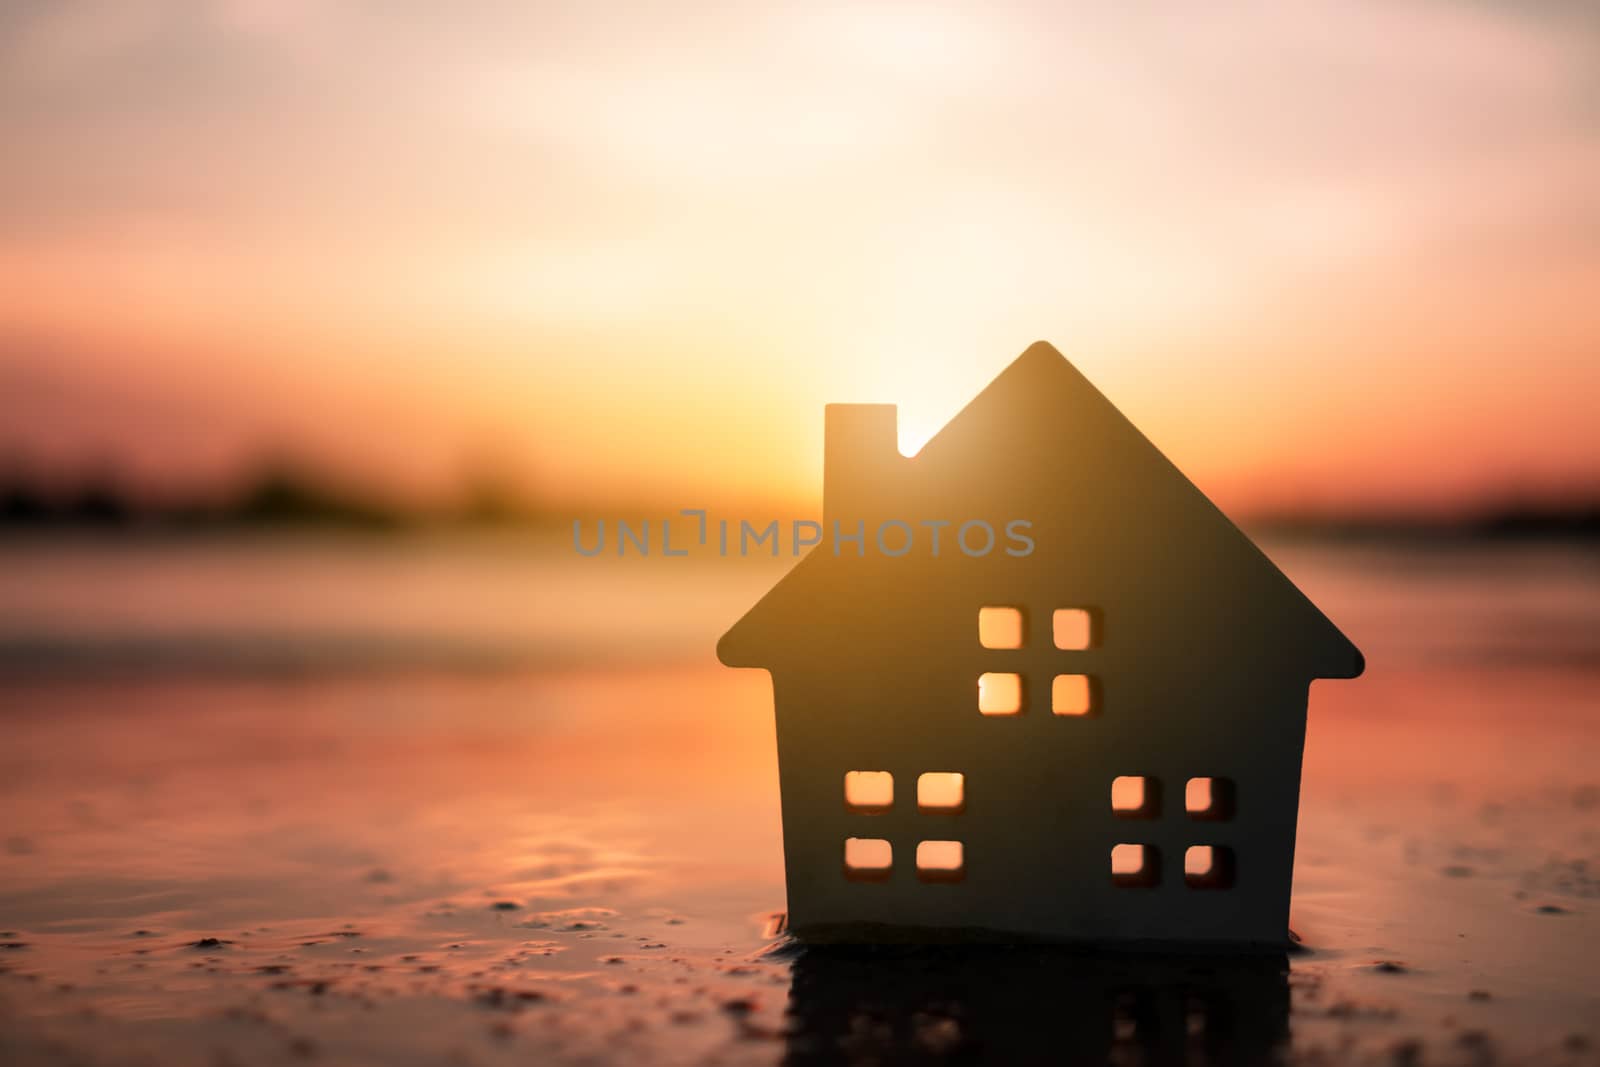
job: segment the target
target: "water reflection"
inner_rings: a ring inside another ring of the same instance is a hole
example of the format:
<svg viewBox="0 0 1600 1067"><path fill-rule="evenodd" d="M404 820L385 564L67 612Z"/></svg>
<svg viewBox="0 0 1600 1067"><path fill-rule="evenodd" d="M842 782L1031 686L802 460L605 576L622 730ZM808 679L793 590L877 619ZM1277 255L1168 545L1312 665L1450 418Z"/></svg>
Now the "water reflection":
<svg viewBox="0 0 1600 1067"><path fill-rule="evenodd" d="M1109 956L1047 947L948 947L829 946L804 950L794 962L786 1065L946 1062L1169 1064L1262 1064L1276 1062L1288 1032L1288 962L1282 955L1250 958Z"/></svg>

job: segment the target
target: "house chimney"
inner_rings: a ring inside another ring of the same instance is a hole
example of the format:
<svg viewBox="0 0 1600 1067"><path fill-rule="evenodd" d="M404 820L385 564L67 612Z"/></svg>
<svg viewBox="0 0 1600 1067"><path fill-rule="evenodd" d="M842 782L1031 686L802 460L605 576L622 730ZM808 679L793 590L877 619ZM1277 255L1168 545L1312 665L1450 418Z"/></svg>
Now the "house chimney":
<svg viewBox="0 0 1600 1067"><path fill-rule="evenodd" d="M884 497L895 489L891 474L902 459L898 446L896 406L891 404L828 404L825 409L824 481L824 521L830 533L832 523L836 518L853 530L856 520L869 518L889 506Z"/></svg>

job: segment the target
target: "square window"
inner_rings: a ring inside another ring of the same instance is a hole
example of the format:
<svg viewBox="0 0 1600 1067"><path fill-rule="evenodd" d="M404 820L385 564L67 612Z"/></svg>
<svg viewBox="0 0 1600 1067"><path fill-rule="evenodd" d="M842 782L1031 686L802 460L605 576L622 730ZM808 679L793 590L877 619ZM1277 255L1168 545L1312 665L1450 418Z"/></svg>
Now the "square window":
<svg viewBox="0 0 1600 1067"><path fill-rule="evenodd" d="M927 882L958 882L964 878L964 850L961 841L926 840L918 843L916 856L918 878Z"/></svg>
<svg viewBox="0 0 1600 1067"><path fill-rule="evenodd" d="M979 637L982 647L990 649L1021 649L1025 642L1025 620L1021 609L1010 607L982 607L979 611Z"/></svg>
<svg viewBox="0 0 1600 1067"><path fill-rule="evenodd" d="M1111 852L1111 870L1113 885L1124 888L1153 887L1159 883L1159 851L1154 845L1122 843L1114 846Z"/></svg>
<svg viewBox="0 0 1600 1067"><path fill-rule="evenodd" d="M1233 819L1236 808L1236 788L1230 779L1215 777L1196 777L1187 780L1185 794L1185 809L1192 819L1207 821L1227 821Z"/></svg>
<svg viewBox="0 0 1600 1067"><path fill-rule="evenodd" d="M868 814L885 812L891 809L893 802L893 776L889 772L877 771L850 771L844 775L844 792L846 808L853 813Z"/></svg>
<svg viewBox="0 0 1600 1067"><path fill-rule="evenodd" d="M964 775L956 772L929 772L920 775L917 784L917 800L919 812L954 814L964 810Z"/></svg>
<svg viewBox="0 0 1600 1067"><path fill-rule="evenodd" d="M1096 681L1088 675L1074 674L1061 674L1055 676L1052 683L1052 712L1059 716L1087 716L1097 713L1097 702L1095 698Z"/></svg>
<svg viewBox="0 0 1600 1067"><path fill-rule="evenodd" d="M979 712L985 715L1015 715L1022 711L1023 691L1022 675L1014 673L984 673L979 677L978 694Z"/></svg>
<svg viewBox="0 0 1600 1067"><path fill-rule="evenodd" d="M1111 807L1116 815L1126 818L1157 818L1160 813L1160 782L1154 778L1135 776L1121 776L1113 779L1111 790Z"/></svg>
<svg viewBox="0 0 1600 1067"><path fill-rule="evenodd" d="M883 839L849 838L845 840L844 867L846 877L860 881L882 881L888 879L892 870L892 847L889 841Z"/></svg>
<svg viewBox="0 0 1600 1067"><path fill-rule="evenodd" d="M1192 888L1230 888L1235 884L1236 868L1233 850L1227 846L1213 845L1196 845L1188 848L1185 853L1185 884Z"/></svg>
<svg viewBox="0 0 1600 1067"><path fill-rule="evenodd" d="M1052 623L1054 646L1060 650L1086 650L1098 644L1100 636L1095 612L1089 609L1073 608L1054 610Z"/></svg>

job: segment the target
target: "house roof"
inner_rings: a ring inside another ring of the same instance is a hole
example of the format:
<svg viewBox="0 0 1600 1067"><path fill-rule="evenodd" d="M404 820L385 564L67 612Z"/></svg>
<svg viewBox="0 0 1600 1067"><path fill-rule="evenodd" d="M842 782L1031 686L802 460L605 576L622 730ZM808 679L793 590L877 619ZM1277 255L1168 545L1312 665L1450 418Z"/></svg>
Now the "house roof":
<svg viewBox="0 0 1600 1067"><path fill-rule="evenodd" d="M1096 492L1121 494L1121 483L1133 483L1129 492L1156 497L1173 525L1166 535L1176 545L1199 542L1212 546L1247 583L1253 611L1272 615L1273 626L1295 631L1295 648L1309 650L1307 669L1313 677L1356 677L1365 663L1358 649L1273 563L1108 400L1051 345L1040 341L1029 347L936 434L912 460L921 471L938 473L937 484L987 484L994 481L1032 479L1021 491L1049 499L1061 489L1051 472L1078 464L1097 473ZM817 597L831 595L838 585L824 579L828 568L857 562L829 553L825 541L781 579L718 642L718 657L728 666L768 666L768 654L792 621L815 618ZM1007 462L1001 457L1038 454L1041 439L1053 448L1065 444L1064 459L1045 468ZM829 483L825 510L832 511L844 488ZM892 481L904 467L891 468L884 476ZM847 410L872 411L865 406L847 406ZM1038 548L1048 558L1049 544Z"/></svg>

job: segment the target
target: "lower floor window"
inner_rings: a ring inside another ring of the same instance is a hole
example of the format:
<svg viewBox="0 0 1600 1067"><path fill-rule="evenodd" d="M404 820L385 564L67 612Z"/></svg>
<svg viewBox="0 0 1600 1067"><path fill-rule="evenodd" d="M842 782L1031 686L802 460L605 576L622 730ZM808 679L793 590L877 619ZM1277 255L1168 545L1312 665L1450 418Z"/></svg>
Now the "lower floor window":
<svg viewBox="0 0 1600 1067"><path fill-rule="evenodd" d="M1196 845L1188 848L1185 854L1185 881L1188 886L1201 889L1216 888L1232 888L1236 878L1236 863L1233 850L1227 846L1215 845Z"/></svg>
<svg viewBox="0 0 1600 1067"><path fill-rule="evenodd" d="M1128 888L1152 887L1160 883L1160 851L1152 844L1123 843L1115 845L1111 851L1111 872L1113 884L1119 887Z"/></svg>
<svg viewBox="0 0 1600 1067"><path fill-rule="evenodd" d="M963 843L959 841L943 840L927 840L919 842L917 849L917 875L922 881L937 882L960 881L964 876L965 872Z"/></svg>
<svg viewBox="0 0 1600 1067"><path fill-rule="evenodd" d="M854 880L875 881L887 879L892 871L893 851L891 843L885 839L855 838L846 838L844 854L844 868L846 876Z"/></svg>
<svg viewBox="0 0 1600 1067"><path fill-rule="evenodd" d="M894 851L892 843L885 839L851 837L845 840L844 855L844 875L852 881L888 881L894 868ZM963 842L954 840L925 840L918 842L915 853L915 866L918 879L925 882L959 882L965 878L965 859Z"/></svg>

